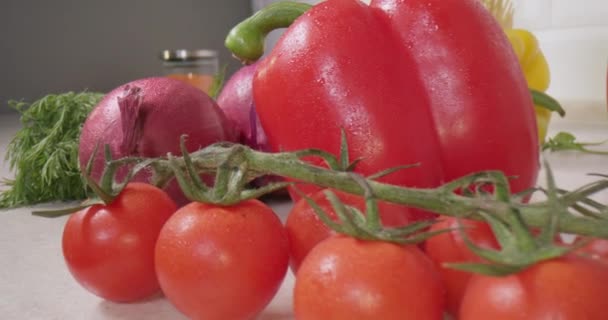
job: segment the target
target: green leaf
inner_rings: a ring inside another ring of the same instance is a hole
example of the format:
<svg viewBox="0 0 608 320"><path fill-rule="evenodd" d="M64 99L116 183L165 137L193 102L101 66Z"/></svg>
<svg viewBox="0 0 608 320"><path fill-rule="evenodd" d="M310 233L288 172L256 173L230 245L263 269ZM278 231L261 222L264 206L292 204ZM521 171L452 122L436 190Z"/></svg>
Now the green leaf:
<svg viewBox="0 0 608 320"><path fill-rule="evenodd" d="M572 133L566 132L558 132L553 138L549 138L548 141L543 144L542 149L547 150L552 152L569 150L572 151L577 151L585 153L601 155L608 155L608 152L604 151L591 150L586 146L594 146L601 145L607 142L608 140L606 140L599 142L578 142L576 138Z"/></svg>

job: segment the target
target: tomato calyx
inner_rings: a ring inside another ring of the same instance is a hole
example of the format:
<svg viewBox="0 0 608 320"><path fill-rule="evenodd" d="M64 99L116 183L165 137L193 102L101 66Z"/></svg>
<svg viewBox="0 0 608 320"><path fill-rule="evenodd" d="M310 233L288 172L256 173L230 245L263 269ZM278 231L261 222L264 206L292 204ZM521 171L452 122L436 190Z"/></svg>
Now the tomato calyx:
<svg viewBox="0 0 608 320"><path fill-rule="evenodd" d="M214 180L213 185L209 185L205 183L197 171L185 144L187 136L183 134L180 138L180 146L183 162L180 162L175 156L168 154L168 164L173 172L178 183L187 198L192 201L221 205L233 205L243 201L258 198L266 194L271 193L284 188L292 184L291 182L273 182L258 188L247 188L248 183L253 179L248 173L248 163L245 157L243 148L233 148L226 158L217 168Z"/></svg>
<svg viewBox="0 0 608 320"><path fill-rule="evenodd" d="M331 205L339 221L334 221L313 199L296 189L300 194L308 203L323 223L336 232L342 234L361 240L376 241L383 241L401 244L417 244L437 234L449 231L447 230L440 230L432 232L423 232L437 221L433 220L423 220L400 227L384 227L381 221L378 206L378 202L374 195L365 178L358 174L352 172L347 174L360 185L363 190L363 194L365 201L365 213L354 207L345 205L334 192L329 189L324 190L323 193Z"/></svg>
<svg viewBox="0 0 608 320"><path fill-rule="evenodd" d="M339 160L339 166L335 166L333 169L331 165L330 167L331 169L341 171L353 171L359 162L363 160L362 158L358 158L351 162L350 161L348 149L348 144L345 131L342 127L341 129L341 140Z"/></svg>
<svg viewBox="0 0 608 320"><path fill-rule="evenodd" d="M567 214L567 209L558 197L558 192L551 169L545 160L547 180L547 188L545 192L548 204L552 207L545 225L538 234L534 234L530 227L523 219L520 210L516 206L510 205L510 213L504 220L490 213L482 211L478 212L489 224L499 244L500 249L490 249L477 246L468 236L465 232L461 231L462 237L469 249L481 258L485 259L488 263L447 263L446 266L459 270L493 276L504 276L518 272L539 262L560 257L585 244L581 242L570 246L554 243L558 234L561 217ZM508 184L504 181L494 184L496 190L494 196L500 201L511 203L510 196L508 192Z"/></svg>
<svg viewBox="0 0 608 320"><path fill-rule="evenodd" d="M104 145L104 154L105 166L99 183L91 177L91 173L93 162L100 144L96 144L82 175L88 186L94 194L79 204L75 206L53 210L36 210L32 211L32 215L51 218L70 214L94 205L110 205L138 172L145 169L153 163L154 159L128 158L124 158L116 160L112 160L112 155L108 145ZM120 181L116 180L117 170L125 166L130 166L126 176Z"/></svg>
<svg viewBox="0 0 608 320"><path fill-rule="evenodd" d="M257 198L294 184L296 182L273 182L257 188L247 188L250 182L261 174L251 173L246 154L246 150L243 146L235 145L216 170L213 185L206 184L201 178L194 162L185 145L186 135L182 135L180 139L180 148L183 156L181 160L168 153L168 164L186 197L193 201L222 205L232 205L248 199ZM348 153L348 145L345 132L341 130L341 139L340 154L338 158L331 153L318 149L309 149L293 152L297 158L312 157L320 157L330 169L337 172L349 172L354 170L356 166L362 159L358 158L351 162ZM417 164L393 168L379 172L368 178L372 179L378 178L404 168L409 168Z"/></svg>
<svg viewBox="0 0 608 320"><path fill-rule="evenodd" d="M307 149L299 151L295 151L294 154L299 158L309 157L312 156L321 158L330 169L337 172L350 172L354 171L356 167L365 158L357 158L351 162L349 155L349 148L345 130L341 127L340 147L338 159L331 153L318 149ZM420 164L414 164L410 165L405 165L387 169L369 176L367 178L372 179L376 179L402 169L418 166Z"/></svg>

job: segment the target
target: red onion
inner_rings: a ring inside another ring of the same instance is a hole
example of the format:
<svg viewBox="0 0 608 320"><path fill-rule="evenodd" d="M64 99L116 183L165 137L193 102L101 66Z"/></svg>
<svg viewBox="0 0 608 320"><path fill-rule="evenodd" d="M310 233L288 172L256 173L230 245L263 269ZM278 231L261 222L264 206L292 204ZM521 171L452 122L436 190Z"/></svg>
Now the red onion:
<svg viewBox="0 0 608 320"><path fill-rule="evenodd" d="M217 99L218 104L228 118L236 125L240 138L240 142L257 150L269 151L266 136L261 126L260 121L255 110L255 105L253 100L252 85L253 78L258 63L242 67L229 78Z"/></svg>
<svg viewBox="0 0 608 320"><path fill-rule="evenodd" d="M225 116L214 101L206 94L198 89L181 81L162 77L139 79L121 86L109 92L94 109L85 122L80 138L79 153L80 164L83 169L90 158L97 142L100 146L90 175L95 179L99 179L103 170L103 146L108 144L114 158L129 156L158 157L164 156L169 152L180 156L179 139L182 134L188 134L186 145L188 150L192 152L216 142L223 141L236 142L237 135L234 126ZM177 203L182 205L188 202L174 181L167 186L166 190ZM148 172L142 172L135 177L135 181L146 181L150 178Z"/></svg>

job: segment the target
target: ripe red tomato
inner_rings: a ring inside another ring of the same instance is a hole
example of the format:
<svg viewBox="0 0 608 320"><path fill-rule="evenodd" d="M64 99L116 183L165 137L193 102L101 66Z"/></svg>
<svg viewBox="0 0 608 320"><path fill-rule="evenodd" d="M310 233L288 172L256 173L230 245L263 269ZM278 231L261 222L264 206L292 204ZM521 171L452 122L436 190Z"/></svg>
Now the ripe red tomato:
<svg viewBox="0 0 608 320"><path fill-rule="evenodd" d="M94 205L73 214L65 225L62 242L64 258L73 277L84 287L91 292L105 299L118 302L128 302L138 300L159 292L160 288L156 276L154 264L154 251L156 240L163 225L176 210L176 205L164 191L151 185L142 183L129 183L110 205Z"/></svg>
<svg viewBox="0 0 608 320"><path fill-rule="evenodd" d="M584 255L590 258L598 260L608 264L608 240L606 239L595 238L590 240L586 245L578 249L576 253Z"/></svg>
<svg viewBox="0 0 608 320"><path fill-rule="evenodd" d="M263 310L276 293L287 271L289 255L286 233L279 219L268 206L257 200L248 200L233 206L220 207L194 202L183 207L174 214L162 229L156 247L156 267L161 287L168 299L182 312L190 318L210 320L252 319Z"/></svg>
<svg viewBox="0 0 608 320"><path fill-rule="evenodd" d="M289 240L290 254L290 265L293 272L297 272L298 268L305 257L312 248L320 242L335 233L321 221L313 209L305 199L300 199L291 210L286 221L286 229ZM379 210L383 224L386 226L402 226L417 220L435 217L430 213L424 213L420 212L413 214L411 209L403 206L385 202L379 202ZM363 197L334 190L333 191L344 204L354 207L365 213L365 201ZM331 205L324 192L326 190L321 190L308 196L317 204L335 221L337 221L337 217Z"/></svg>
<svg viewBox="0 0 608 320"><path fill-rule="evenodd" d="M435 263L443 281L447 291L447 309L450 314L458 314L460 303L468 282L472 274L465 272L456 270L442 266L443 263L456 262L479 262L482 260L468 249L460 232L458 219L450 217L446 217L432 226L430 231L435 231L449 228L454 230L434 236L425 242L425 250L427 254ZM476 245L487 248L498 248L499 246L489 225L485 222L462 219L462 227L464 227L468 236Z"/></svg>
<svg viewBox="0 0 608 320"><path fill-rule="evenodd" d="M405 246L379 241L363 241L343 236L333 236L319 243L304 260L297 274L294 292L294 312L297 320L309 320L330 319L334 320L371 319L377 320L408 319L424 320L431 319L442 319L444 311L444 288L432 262L415 246Z"/></svg>
<svg viewBox="0 0 608 320"><path fill-rule="evenodd" d="M493 277L477 275L472 277L463 298L459 316L459 320L501 320L526 319L599 320L606 319L605 298L608 294L608 267L599 261L572 255L567 256L538 263L516 274L504 277Z"/></svg>

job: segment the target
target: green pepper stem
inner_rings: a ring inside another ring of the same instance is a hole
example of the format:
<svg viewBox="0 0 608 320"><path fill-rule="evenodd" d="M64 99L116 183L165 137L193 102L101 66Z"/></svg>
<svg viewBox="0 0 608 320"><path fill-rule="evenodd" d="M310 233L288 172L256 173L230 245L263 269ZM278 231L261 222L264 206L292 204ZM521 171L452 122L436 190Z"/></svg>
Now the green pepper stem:
<svg viewBox="0 0 608 320"><path fill-rule="evenodd" d="M238 59L247 64L257 61L264 53L264 44L266 36L272 31L276 29L289 27L295 20L313 6L303 3L284 1L271 4L260 10L250 17L237 25L230 31L225 41L225 45Z"/></svg>

